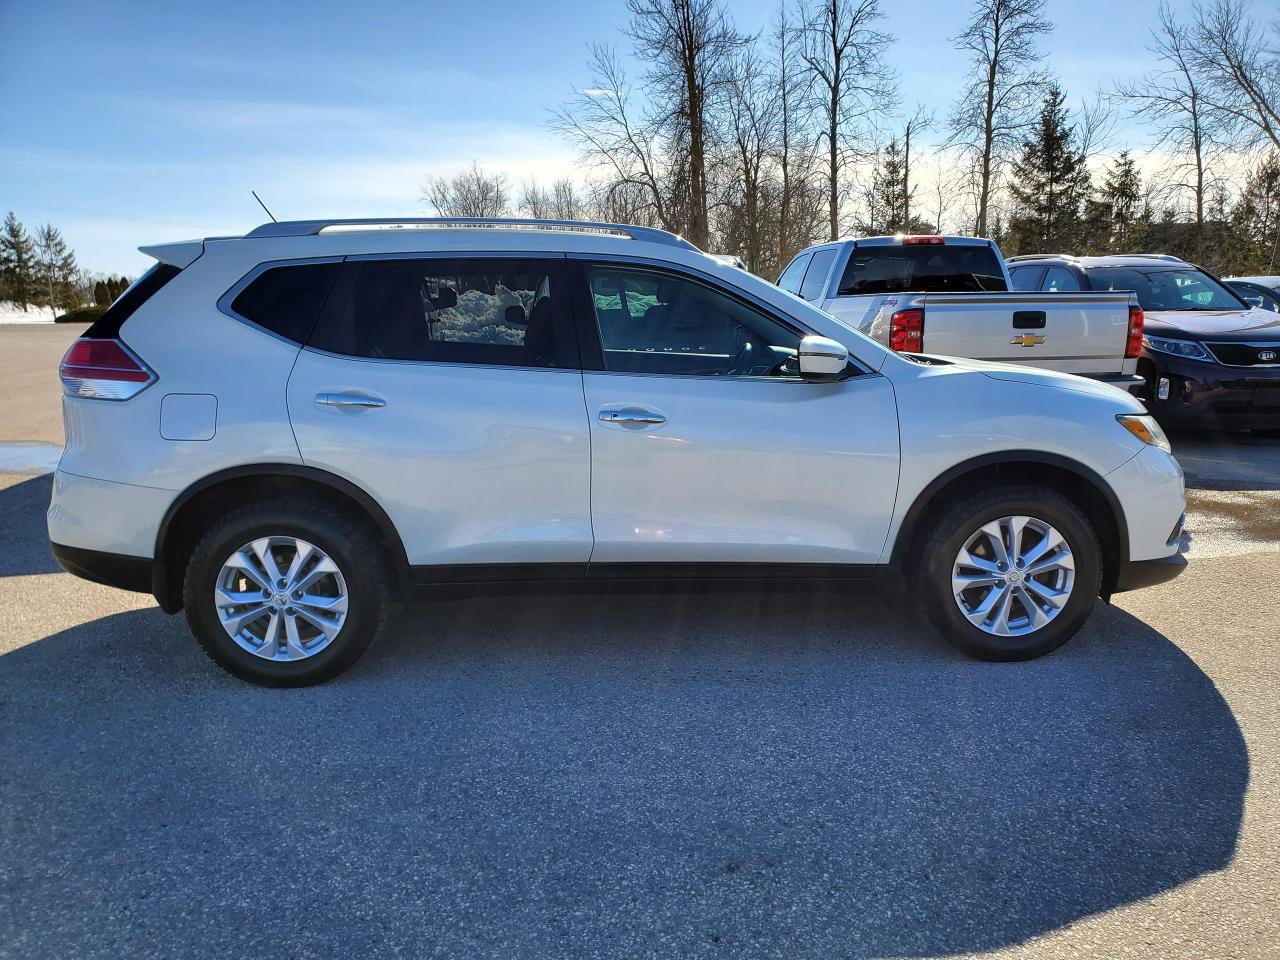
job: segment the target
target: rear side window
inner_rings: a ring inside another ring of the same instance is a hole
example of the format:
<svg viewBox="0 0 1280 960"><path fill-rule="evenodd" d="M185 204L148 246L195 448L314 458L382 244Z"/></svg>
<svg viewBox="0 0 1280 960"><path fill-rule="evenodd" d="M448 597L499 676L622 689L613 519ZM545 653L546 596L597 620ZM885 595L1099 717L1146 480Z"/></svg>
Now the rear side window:
<svg viewBox="0 0 1280 960"><path fill-rule="evenodd" d="M181 272L180 268L167 264L157 263L124 291L82 336L89 339L114 339L120 336L121 325L131 316L150 298Z"/></svg>
<svg viewBox="0 0 1280 960"><path fill-rule="evenodd" d="M340 262L286 264L268 268L255 277L230 303L231 311L249 321L291 341L299 344L307 342L312 329L338 274Z"/></svg>
<svg viewBox="0 0 1280 960"><path fill-rule="evenodd" d="M349 262L347 268L354 272L346 291L326 309L311 339L312 346L344 355L378 359L543 367L569 365L559 354L556 329L559 324L558 299L562 294L552 278L553 268L548 262L508 259L399 259Z"/></svg>
<svg viewBox="0 0 1280 960"><path fill-rule="evenodd" d="M801 285L800 294L804 299L812 301L820 297L823 291L827 277L837 252L836 248L827 248L815 252Z"/></svg>
<svg viewBox="0 0 1280 960"><path fill-rule="evenodd" d="M793 294L798 294L804 274L813 254L803 253L794 258L779 278L777 285L782 289Z"/></svg>
<svg viewBox="0 0 1280 960"><path fill-rule="evenodd" d="M1000 262L994 250L988 245L921 244L909 245L855 246L840 283L839 295L869 295L903 292L1003 292L1008 290Z"/></svg>

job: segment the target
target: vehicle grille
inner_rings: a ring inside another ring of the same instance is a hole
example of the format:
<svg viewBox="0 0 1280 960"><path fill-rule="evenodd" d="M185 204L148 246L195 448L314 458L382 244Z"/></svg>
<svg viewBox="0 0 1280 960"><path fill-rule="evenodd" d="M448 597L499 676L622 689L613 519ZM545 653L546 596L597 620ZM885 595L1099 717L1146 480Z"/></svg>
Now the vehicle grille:
<svg viewBox="0 0 1280 960"><path fill-rule="evenodd" d="M1268 343L1206 343L1205 345L1221 364L1233 366L1280 366L1280 341ZM1260 355L1267 352L1274 355L1264 360Z"/></svg>

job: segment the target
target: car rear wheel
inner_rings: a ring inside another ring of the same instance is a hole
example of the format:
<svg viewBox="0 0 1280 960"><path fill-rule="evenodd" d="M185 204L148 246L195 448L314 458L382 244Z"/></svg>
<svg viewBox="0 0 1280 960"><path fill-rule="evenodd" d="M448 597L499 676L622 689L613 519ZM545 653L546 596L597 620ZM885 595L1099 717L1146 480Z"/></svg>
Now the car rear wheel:
<svg viewBox="0 0 1280 960"><path fill-rule="evenodd" d="M1035 658L1056 649L1077 632L1091 612L1101 582L1101 552L1095 532L1079 507L1053 490L1030 486L1007 486L970 495L944 511L918 556L915 578L927 621L949 642L971 656L986 660L1013 661Z"/></svg>
<svg viewBox="0 0 1280 960"><path fill-rule="evenodd" d="M188 621L201 647L217 664L240 678L265 686L300 686L323 682L348 669L364 652L382 628L389 605L389 577L381 549L363 527L325 505L303 500L283 500L244 507L219 520L196 546L187 568L183 591Z"/></svg>

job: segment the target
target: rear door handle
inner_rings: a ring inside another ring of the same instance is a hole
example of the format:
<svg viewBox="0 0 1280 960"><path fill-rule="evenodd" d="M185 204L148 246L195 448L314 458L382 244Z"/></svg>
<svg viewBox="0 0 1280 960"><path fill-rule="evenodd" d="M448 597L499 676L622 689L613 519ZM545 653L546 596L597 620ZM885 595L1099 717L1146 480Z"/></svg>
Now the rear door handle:
<svg viewBox="0 0 1280 960"><path fill-rule="evenodd" d="M316 394L315 401L318 405L341 408L381 408L386 406L386 400L380 397L369 394L349 392L324 392Z"/></svg>
<svg viewBox="0 0 1280 960"><path fill-rule="evenodd" d="M1014 329L1043 329L1046 324L1046 311L1014 311L1012 315L1012 324Z"/></svg>
<svg viewBox="0 0 1280 960"><path fill-rule="evenodd" d="M647 408L635 406L612 406L601 409L599 413L600 422L629 425L656 425L665 423L667 418L663 414Z"/></svg>

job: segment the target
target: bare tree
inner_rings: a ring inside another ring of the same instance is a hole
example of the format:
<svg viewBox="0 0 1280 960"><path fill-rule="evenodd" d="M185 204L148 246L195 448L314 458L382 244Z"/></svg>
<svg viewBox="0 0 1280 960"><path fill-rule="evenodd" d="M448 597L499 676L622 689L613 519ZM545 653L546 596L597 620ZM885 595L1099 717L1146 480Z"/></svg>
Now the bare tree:
<svg viewBox="0 0 1280 960"><path fill-rule="evenodd" d="M1191 67L1202 79L1201 92L1213 112L1221 118L1224 129L1231 131L1233 145L1247 149L1261 146L1269 150L1280 150L1280 55L1270 30L1260 23L1244 0L1212 0L1205 5L1197 3L1192 9L1191 42L1185 46Z"/></svg>
<svg viewBox="0 0 1280 960"><path fill-rule="evenodd" d="M819 138L825 142L829 238L835 240L839 236L840 208L844 193L844 170L853 159L864 159L874 153L871 124L889 110L896 92L895 77L882 56L893 38L874 26L883 17L879 0L818 0L805 17L803 57L810 71L823 123Z"/></svg>
<svg viewBox="0 0 1280 960"><path fill-rule="evenodd" d="M594 204L602 211L628 210L634 217L626 222L654 224L673 231L681 228L672 217L670 198L673 191L664 157L660 131L646 116L614 49L601 45L591 47L588 62L593 82L552 115L551 126L580 147L584 160L603 174L603 184L595 191Z"/></svg>
<svg viewBox="0 0 1280 960"><path fill-rule="evenodd" d="M523 215L537 219L576 220L584 219L586 215L583 200L579 197L577 188L570 178L565 177L554 181L550 188L543 188L532 178L523 185L517 206Z"/></svg>
<svg viewBox="0 0 1280 960"><path fill-rule="evenodd" d="M729 148L722 204L731 225L729 232L736 253L742 257L751 271L757 273L771 272L776 263L772 240L766 245L767 220L781 219L779 212L772 210L771 155L777 140L780 121L777 92L752 50L747 49L735 67L726 106Z"/></svg>
<svg viewBox="0 0 1280 960"><path fill-rule="evenodd" d="M687 163L689 193L686 234L694 245L704 248L709 242L708 176L712 113L718 106L717 99L732 81L731 68L734 55L749 42L731 26L719 0L628 0L633 19L626 31L633 41L637 57L650 65L644 81L654 110L652 119L676 148L678 156Z"/></svg>
<svg viewBox="0 0 1280 960"><path fill-rule="evenodd" d="M803 48L804 36L789 20L786 6L787 0L782 0L772 31L772 68L769 80L775 91L777 107L777 138L775 153L779 183L776 253L775 264L780 268L790 261L797 251L817 238L818 212L814 207L814 150L812 97L813 75L808 69L797 65L797 50Z"/></svg>
<svg viewBox="0 0 1280 960"><path fill-rule="evenodd" d="M903 223L911 224L911 208L914 192L911 175L912 137L931 129L933 122L933 115L922 105L918 105L915 111L905 124L903 136L902 215Z"/></svg>
<svg viewBox="0 0 1280 960"><path fill-rule="evenodd" d="M422 201L431 204L438 216L486 218L502 217L509 213L509 201L506 175L499 173L490 175L474 161L469 167L450 178L440 177L429 178L423 186Z"/></svg>
<svg viewBox="0 0 1280 960"><path fill-rule="evenodd" d="M1205 82L1196 64L1195 43L1188 28L1179 22L1168 4L1159 7L1157 23L1148 49L1157 59L1159 66L1138 79L1118 86L1115 96L1126 105L1131 115L1148 125L1156 135L1151 150L1169 150L1173 157L1165 176L1166 185L1158 199L1166 204L1175 193L1190 194L1194 225L1193 247L1196 257L1202 256L1205 231L1205 213L1211 181L1208 171L1211 152L1215 149L1214 118L1205 97Z"/></svg>
<svg viewBox="0 0 1280 960"><path fill-rule="evenodd" d="M1027 127L1034 121L1048 77L1039 66L1042 56L1037 42L1053 28L1043 14L1043 0L976 0L970 26L954 40L956 47L970 55L970 73L950 118L951 134L948 143L962 147L974 163L977 195L974 230L979 236L991 234L990 211L999 176Z"/></svg>

